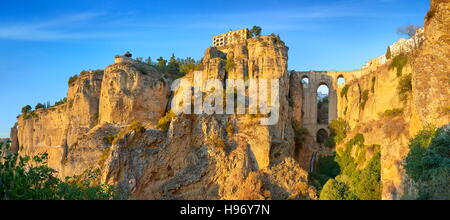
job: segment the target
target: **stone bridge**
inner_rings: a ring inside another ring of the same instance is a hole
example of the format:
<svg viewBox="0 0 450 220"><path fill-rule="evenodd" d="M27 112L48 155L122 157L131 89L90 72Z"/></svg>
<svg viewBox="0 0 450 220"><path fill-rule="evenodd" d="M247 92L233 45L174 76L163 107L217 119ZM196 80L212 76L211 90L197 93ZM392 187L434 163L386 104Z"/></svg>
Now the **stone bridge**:
<svg viewBox="0 0 450 220"><path fill-rule="evenodd" d="M325 134L327 138L330 133L328 126L334 120L338 118L338 93L344 86L346 78L350 77L351 72L348 74L345 72L311 71L307 72L302 72L292 71L291 74L298 74L297 79L301 79L303 88L302 120L302 124L320 145L320 136ZM318 88L323 85L327 86L329 90L328 99L329 99L327 120L323 121L319 121L318 97ZM339 80L341 77L343 81Z"/></svg>

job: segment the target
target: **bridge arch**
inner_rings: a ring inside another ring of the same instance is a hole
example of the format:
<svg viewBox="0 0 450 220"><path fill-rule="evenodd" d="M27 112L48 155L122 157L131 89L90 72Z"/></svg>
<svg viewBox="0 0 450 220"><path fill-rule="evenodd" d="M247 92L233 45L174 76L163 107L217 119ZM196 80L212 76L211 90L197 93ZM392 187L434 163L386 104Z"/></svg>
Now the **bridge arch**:
<svg viewBox="0 0 450 220"><path fill-rule="evenodd" d="M325 144L326 140L327 141L329 137L329 132L325 129L322 128L318 130L316 134L316 142L319 144Z"/></svg>
<svg viewBox="0 0 450 220"><path fill-rule="evenodd" d="M321 82L317 88L317 99L316 97L317 104L316 102L317 110L317 123L320 124L329 124L330 102L330 88L326 82Z"/></svg>
<svg viewBox="0 0 450 220"><path fill-rule="evenodd" d="M346 80L344 76L342 74L340 75L336 78L336 84L339 85L344 85L346 84Z"/></svg>
<svg viewBox="0 0 450 220"><path fill-rule="evenodd" d="M309 88L310 86L310 79L307 75L303 75L301 78L301 81L303 88Z"/></svg>

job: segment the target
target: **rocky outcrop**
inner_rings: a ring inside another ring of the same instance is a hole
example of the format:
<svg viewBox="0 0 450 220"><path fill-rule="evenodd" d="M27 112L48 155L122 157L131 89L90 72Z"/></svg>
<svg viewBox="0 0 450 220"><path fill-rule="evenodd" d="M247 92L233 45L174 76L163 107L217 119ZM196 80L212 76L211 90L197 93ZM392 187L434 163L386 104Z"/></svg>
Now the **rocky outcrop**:
<svg viewBox="0 0 450 220"><path fill-rule="evenodd" d="M69 88L67 96L68 108L67 112L69 123L67 138L67 145L71 146L77 143L78 139L91 130L96 125L99 123L99 102L103 76L104 74L102 70L94 71L84 72Z"/></svg>
<svg viewBox="0 0 450 220"><path fill-rule="evenodd" d="M103 182L119 186L131 193L133 199L316 199L316 190L307 184L308 174L293 158L295 143L291 119L302 120L294 114L301 112L301 85L293 83L294 89L291 93L295 100L294 109L290 108L288 101L290 83L287 68L287 48L278 36L265 36L219 48L212 47L206 50L203 60L203 79L219 79L225 84L225 79L280 79L280 105L279 122L275 125L269 126L260 124L262 115L179 115L169 119L170 125L168 131L155 129L158 122L168 111L167 107L170 98L169 87L170 80L152 67L122 56L116 57L115 64L109 66L103 71L93 71L81 75L69 88L67 104L36 112L34 118L20 118L19 123L19 144L25 147L20 153L30 155L38 152L50 152L51 167L57 169L61 177L76 175L92 169L101 169ZM192 72L184 78L192 80ZM59 130L50 130L55 128L57 122Z"/></svg>
<svg viewBox="0 0 450 220"><path fill-rule="evenodd" d="M107 67L104 75L101 90L99 109L99 123L112 123L122 125L126 125L136 121L140 121L151 126L156 126L157 122L166 112L170 87L168 80L160 73L150 66L134 61L130 60L125 62L121 61Z"/></svg>
<svg viewBox="0 0 450 220"><path fill-rule="evenodd" d="M417 115L413 115L419 120L416 124L423 125L427 123L431 123L440 126L444 125L450 121L450 92L449 88L450 84L450 9L450 1L446 0L432 0L430 10L425 21L425 40L414 56L411 62L413 70L412 81L413 89L412 102L413 106L417 106L414 110ZM420 126L415 125L415 130L420 129Z"/></svg>

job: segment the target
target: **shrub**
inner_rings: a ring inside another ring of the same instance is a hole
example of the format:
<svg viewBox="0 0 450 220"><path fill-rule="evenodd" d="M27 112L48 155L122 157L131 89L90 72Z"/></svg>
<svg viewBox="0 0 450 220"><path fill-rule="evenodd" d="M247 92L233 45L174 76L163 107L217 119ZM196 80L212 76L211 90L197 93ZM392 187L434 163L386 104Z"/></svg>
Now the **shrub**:
<svg viewBox="0 0 450 220"><path fill-rule="evenodd" d="M372 76L372 83L371 92L374 93L375 91L376 79L375 75L373 78Z"/></svg>
<svg viewBox="0 0 450 220"><path fill-rule="evenodd" d="M295 138L294 136L295 142L296 144L300 144L304 142L306 138L306 136L308 136L310 135L308 130L300 125L299 123L295 122L294 121L293 127L295 134Z"/></svg>
<svg viewBox="0 0 450 220"><path fill-rule="evenodd" d="M310 174L309 180L316 188L320 190L325 184L328 180L334 178L339 175L340 171L340 169L339 164L334 161L335 157L335 155L331 156L328 156L320 157L316 166L316 168L315 172Z"/></svg>
<svg viewBox="0 0 450 220"><path fill-rule="evenodd" d="M108 145L112 145L113 142L116 136L114 135L110 136L106 136L102 138L104 144Z"/></svg>
<svg viewBox="0 0 450 220"><path fill-rule="evenodd" d="M77 75L73 75L75 76L71 76L68 81L68 83L69 87L73 86L75 83L79 78L79 76Z"/></svg>
<svg viewBox="0 0 450 220"><path fill-rule="evenodd" d="M349 188L345 183L339 182L334 179L330 179L324 186L323 189L320 194L320 200L355 200L357 199L355 195L351 192Z"/></svg>
<svg viewBox="0 0 450 220"><path fill-rule="evenodd" d="M260 37L262 32L262 28L258 26L253 26L252 29L249 30L248 34L248 38L259 37Z"/></svg>
<svg viewBox="0 0 450 220"><path fill-rule="evenodd" d="M411 74L407 74L409 75L402 76L399 80L399 83L397 87L397 92L399 96L399 100L405 103L408 101L409 95L412 91L412 78Z"/></svg>
<svg viewBox="0 0 450 220"><path fill-rule="evenodd" d="M330 125L329 126L331 133L330 135L333 139L335 143L341 143L347 136L348 132L350 132L350 126L348 123L348 122L341 118L337 118L339 119L332 121Z"/></svg>
<svg viewBox="0 0 450 220"><path fill-rule="evenodd" d="M346 150L348 150L352 148L353 146L357 146L360 147L364 146L365 139L363 134L360 133L356 135L346 143Z"/></svg>
<svg viewBox="0 0 450 220"><path fill-rule="evenodd" d="M369 90L364 90L361 96L360 105L360 109L363 110L364 110L369 97Z"/></svg>
<svg viewBox="0 0 450 220"><path fill-rule="evenodd" d="M39 103L35 106L35 110L46 108L47 107L43 104Z"/></svg>
<svg viewBox="0 0 450 220"><path fill-rule="evenodd" d="M22 114L26 114L30 112L31 112L32 108L30 105L26 105L28 106L23 107L21 111Z"/></svg>
<svg viewBox="0 0 450 220"><path fill-rule="evenodd" d="M390 47L390 46L387 48L386 57L388 60L392 58L392 53Z"/></svg>
<svg viewBox="0 0 450 220"><path fill-rule="evenodd" d="M236 66L235 62L234 61L234 56L232 55L228 56L227 57L225 69L228 73L229 72L235 68Z"/></svg>
<svg viewBox="0 0 450 220"><path fill-rule="evenodd" d="M215 141L215 146L220 149L224 151L226 151L227 147L224 140L221 138L217 138Z"/></svg>
<svg viewBox="0 0 450 220"><path fill-rule="evenodd" d="M54 106L57 106L62 105L66 103L67 103L67 98L64 98L60 100L55 102Z"/></svg>
<svg viewBox="0 0 450 220"><path fill-rule="evenodd" d="M112 145L116 145L119 140L125 137L125 135L126 135L132 131L133 131L138 134L140 133L144 133L146 130L146 129L142 124L140 121L134 121L127 127L121 130L118 134L114 136L114 138L112 142ZM108 139L105 139L103 140L106 145L108 143L104 141L109 141L109 136Z"/></svg>
<svg viewBox="0 0 450 220"><path fill-rule="evenodd" d="M232 137L234 134L235 130L234 125L230 122L227 123L226 132L228 137Z"/></svg>
<svg viewBox="0 0 450 220"><path fill-rule="evenodd" d="M397 71L397 77L398 77L402 76L403 69L406 65L408 62L408 56L405 54L403 53L399 55L394 57L392 61L389 66L389 70L396 69Z"/></svg>
<svg viewBox="0 0 450 220"><path fill-rule="evenodd" d="M345 97L348 101L348 91L350 87L349 85L345 85L342 90L341 93L341 98Z"/></svg>
<svg viewBox="0 0 450 220"><path fill-rule="evenodd" d="M129 126L129 130L131 130L137 133L143 133L147 130L145 128L140 121L136 121L132 122Z"/></svg>
<svg viewBox="0 0 450 220"><path fill-rule="evenodd" d="M3 156L3 151L8 149L9 146L3 147L3 143L0 143L0 200L111 200L120 198L119 192L114 186L99 184L100 170L88 171L81 175L72 177L68 177L63 181L56 177L56 171L47 166L48 154L44 153L32 158L28 157L21 157L17 154L7 156Z"/></svg>
<svg viewBox="0 0 450 220"><path fill-rule="evenodd" d="M163 130L165 132L167 132L169 128L170 123L172 120L172 119L176 117L176 115L173 111L169 111L165 116L158 121L157 128Z"/></svg>
<svg viewBox="0 0 450 220"><path fill-rule="evenodd" d="M433 18L436 14L436 11L435 10L432 10L428 11L428 12L426 16L425 20L428 21Z"/></svg>
<svg viewBox="0 0 450 220"><path fill-rule="evenodd" d="M410 151L405 160L405 169L408 176L415 182L418 189L418 199L427 200L446 200L450 199L450 174L450 127L448 126L440 129L436 129L432 126L427 126L416 136L410 140Z"/></svg>
<svg viewBox="0 0 450 220"><path fill-rule="evenodd" d="M398 108L396 109L386 110L384 113L380 114L381 117L390 118L399 116L403 114L404 110L403 108Z"/></svg>

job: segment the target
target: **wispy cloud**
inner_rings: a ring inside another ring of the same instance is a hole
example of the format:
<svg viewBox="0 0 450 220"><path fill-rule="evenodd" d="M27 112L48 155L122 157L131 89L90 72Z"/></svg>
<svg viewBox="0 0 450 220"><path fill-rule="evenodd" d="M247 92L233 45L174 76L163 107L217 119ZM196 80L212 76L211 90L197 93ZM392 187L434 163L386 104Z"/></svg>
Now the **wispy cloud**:
<svg viewBox="0 0 450 220"><path fill-rule="evenodd" d="M0 38L6 39L23 40L56 40L71 39L94 38L103 37L108 34L102 33L97 33L93 31L85 31L82 27L93 21L106 15L104 12L84 12L55 18L46 20L25 22L10 24L2 24L0 27Z"/></svg>

